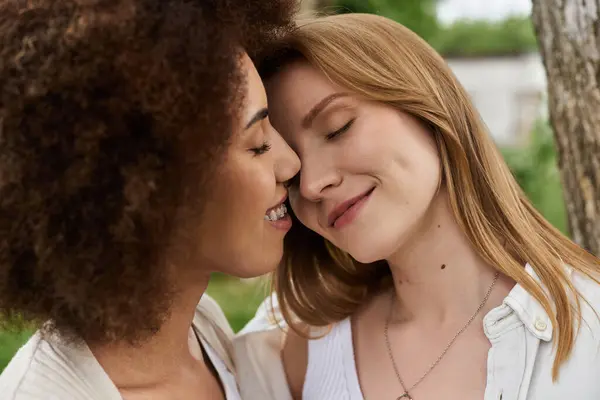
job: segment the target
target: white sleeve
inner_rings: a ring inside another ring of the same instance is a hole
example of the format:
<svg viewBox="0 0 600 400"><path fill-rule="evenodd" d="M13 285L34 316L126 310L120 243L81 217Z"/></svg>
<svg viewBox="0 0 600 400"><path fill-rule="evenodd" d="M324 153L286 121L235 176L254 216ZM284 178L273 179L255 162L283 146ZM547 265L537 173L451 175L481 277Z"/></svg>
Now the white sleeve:
<svg viewBox="0 0 600 400"><path fill-rule="evenodd" d="M292 400L280 354L285 341L285 331L287 327L281 315L276 296L272 295L264 300L259 307L254 317L234 338L234 357L241 397L245 399L278 400Z"/></svg>

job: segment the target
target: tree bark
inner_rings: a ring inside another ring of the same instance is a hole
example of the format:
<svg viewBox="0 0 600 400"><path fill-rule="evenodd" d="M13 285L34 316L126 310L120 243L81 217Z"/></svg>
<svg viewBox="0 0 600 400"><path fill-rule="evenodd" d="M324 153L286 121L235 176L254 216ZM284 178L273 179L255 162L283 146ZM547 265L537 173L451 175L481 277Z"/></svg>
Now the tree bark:
<svg viewBox="0 0 600 400"><path fill-rule="evenodd" d="M570 234L574 241L587 250L600 256L600 49L600 0L533 0L532 17L548 80L548 100L550 120L556 140L559 158L559 165L569 221Z"/></svg>

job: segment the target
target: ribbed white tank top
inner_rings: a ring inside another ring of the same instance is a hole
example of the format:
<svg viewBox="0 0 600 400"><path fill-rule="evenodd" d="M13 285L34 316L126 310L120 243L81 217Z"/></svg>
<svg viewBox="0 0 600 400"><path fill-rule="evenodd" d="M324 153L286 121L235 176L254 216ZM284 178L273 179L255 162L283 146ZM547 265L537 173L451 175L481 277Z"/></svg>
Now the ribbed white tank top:
<svg viewBox="0 0 600 400"><path fill-rule="evenodd" d="M336 324L327 335L316 340L309 340L308 355L308 365L303 390L303 400L364 400L360 387L356 368L350 317Z"/></svg>

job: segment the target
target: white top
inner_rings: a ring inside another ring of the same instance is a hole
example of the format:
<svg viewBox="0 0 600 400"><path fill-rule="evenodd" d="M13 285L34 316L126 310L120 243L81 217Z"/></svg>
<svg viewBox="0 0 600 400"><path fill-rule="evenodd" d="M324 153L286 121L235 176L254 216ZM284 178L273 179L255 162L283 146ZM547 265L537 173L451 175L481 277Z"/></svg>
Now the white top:
<svg viewBox="0 0 600 400"><path fill-rule="evenodd" d="M520 286L516 285L500 305L489 312L483 319L483 329L491 344L487 362L487 383L484 400L600 400L600 321L592 309L582 300L582 322L570 359L562 365L558 382L552 382L552 369L554 358L552 338L553 328L542 306ZM269 316L270 302L266 301L261 306L255 317L234 340L234 346L240 391L244 399L279 400L291 400L280 355L284 340L284 332ZM303 400L363 400L355 364L350 321L347 319L335 325L327 335L319 339L309 341L308 366L303 389ZM575 286L596 311L600 312L600 287L594 282L578 273L571 273L571 278ZM536 280L536 275L528 264L526 269ZM280 319L280 313L275 300L275 313Z"/></svg>
<svg viewBox="0 0 600 400"><path fill-rule="evenodd" d="M309 341L309 359L303 391L303 399L340 399L363 400L362 394L357 373L354 353L351 322L349 317L334 326L327 335L318 339Z"/></svg>
<svg viewBox="0 0 600 400"><path fill-rule="evenodd" d="M120 393L86 345L78 347L66 345L57 338L43 338L37 332L17 353L0 376L0 397L4 400L122 400ZM238 390L232 360L231 338L233 333L218 305L208 295L204 295L196 310L193 325L208 356L212 362L224 387L227 400L241 400Z"/></svg>
<svg viewBox="0 0 600 400"><path fill-rule="evenodd" d="M225 391L225 400L241 400L241 397L238 388L235 376L229 369L223 360L204 338L201 337L200 340L204 349L213 365L217 373Z"/></svg>

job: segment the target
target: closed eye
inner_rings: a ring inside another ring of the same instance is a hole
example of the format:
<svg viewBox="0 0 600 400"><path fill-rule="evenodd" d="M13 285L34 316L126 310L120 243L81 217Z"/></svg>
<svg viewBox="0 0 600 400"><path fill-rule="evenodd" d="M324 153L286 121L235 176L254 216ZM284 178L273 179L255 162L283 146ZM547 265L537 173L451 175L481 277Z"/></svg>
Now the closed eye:
<svg viewBox="0 0 600 400"><path fill-rule="evenodd" d="M253 152L255 156L258 156L263 154L267 152L271 149L271 144L265 141L259 147L251 148L250 151Z"/></svg>
<svg viewBox="0 0 600 400"><path fill-rule="evenodd" d="M349 130L349 129L355 121L355 117L349 121L343 126L339 129L326 135L326 140L331 140Z"/></svg>

